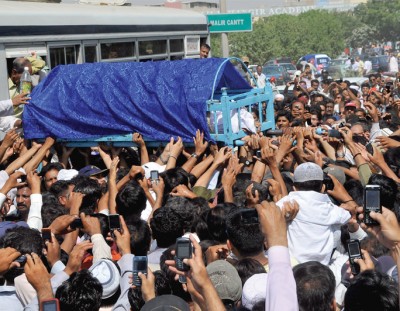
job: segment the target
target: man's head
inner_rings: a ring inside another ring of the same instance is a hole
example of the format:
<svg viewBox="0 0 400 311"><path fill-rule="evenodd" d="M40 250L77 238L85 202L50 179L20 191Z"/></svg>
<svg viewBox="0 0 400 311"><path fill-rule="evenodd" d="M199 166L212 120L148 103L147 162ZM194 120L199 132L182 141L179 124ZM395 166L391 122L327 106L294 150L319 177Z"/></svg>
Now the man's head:
<svg viewBox="0 0 400 311"><path fill-rule="evenodd" d="M285 128L290 126L291 117L289 113L285 111L280 111L276 117L276 127L279 129Z"/></svg>
<svg viewBox="0 0 400 311"><path fill-rule="evenodd" d="M84 195L80 209L80 212L84 212L86 214L91 214L95 212L97 208L98 202L101 198L102 194L101 188L98 182L92 179L85 177L77 176L74 192L85 194Z"/></svg>
<svg viewBox="0 0 400 311"><path fill-rule="evenodd" d="M93 277L91 273L87 270L82 270L72 274L68 280L63 282L57 289L55 296L59 301L61 310L77 310L98 311L100 307L102 298L103 288L99 280Z"/></svg>
<svg viewBox="0 0 400 311"><path fill-rule="evenodd" d="M21 77L25 67L28 67L30 75L31 73L32 75L32 68L31 64L29 60L24 58L25 57L20 57L15 59L14 60L12 66L11 72L9 73L10 77L14 84L19 84Z"/></svg>
<svg viewBox="0 0 400 311"><path fill-rule="evenodd" d="M333 115L334 113L334 103L332 102L327 102L325 106L326 109L325 114L326 115Z"/></svg>
<svg viewBox="0 0 400 311"><path fill-rule="evenodd" d="M204 43L202 43L200 47L200 58L208 58L209 53L211 49L211 48L208 44Z"/></svg>
<svg viewBox="0 0 400 311"><path fill-rule="evenodd" d="M249 211L249 209L241 209L228 216L226 223L228 239L228 245L232 250L235 255L240 259L247 257L252 257L261 254L263 251L263 247L264 237L262 232L261 232L259 223L252 223L245 220L242 213Z"/></svg>
<svg viewBox="0 0 400 311"><path fill-rule="evenodd" d="M63 167L61 163L57 162L53 163L50 163L43 167L43 168L40 175L42 176L43 180L43 184L45 188L45 190L49 190L52 184L54 184L57 180L58 173Z"/></svg>
<svg viewBox="0 0 400 311"><path fill-rule="evenodd" d="M173 211L169 208L163 207L158 209L154 212L153 217L150 222L150 226L152 231L153 239L156 239L158 247L166 248L174 244L177 238L182 236L184 233L184 227L180 217Z"/></svg>
<svg viewBox="0 0 400 311"><path fill-rule="evenodd" d="M292 117L295 118L303 118L304 116L305 109L305 105L300 101L297 100L292 103L291 112Z"/></svg>
<svg viewBox="0 0 400 311"><path fill-rule="evenodd" d="M300 311L336 311L336 304L334 296L336 283L334 274L327 266L315 261L311 261L297 265L293 268L293 272L296 283L298 302Z"/></svg>
<svg viewBox="0 0 400 311"><path fill-rule="evenodd" d="M295 170L294 173L294 186L297 191L308 191L323 192L323 172L320 166L314 163L310 162L300 164Z"/></svg>
<svg viewBox="0 0 400 311"><path fill-rule="evenodd" d="M146 197L145 193L139 184L135 181L132 181L127 184L118 192L116 200L117 208L118 213L124 216L125 220L129 222L132 220L140 219L141 213L146 207Z"/></svg>
<svg viewBox="0 0 400 311"><path fill-rule="evenodd" d="M347 118L350 114L351 115L355 114L355 112L357 108L356 104L354 102L350 102L345 105L345 114Z"/></svg>
<svg viewBox="0 0 400 311"><path fill-rule="evenodd" d="M0 239L0 247L3 248L11 247L17 250L23 255L29 255L33 252L41 256L42 254L43 244L41 236L39 231L35 230L25 227L20 226L15 228L7 230L5 235ZM24 273L23 266L18 268L14 267L8 270L3 276L8 282L13 282L14 278Z"/></svg>
<svg viewBox="0 0 400 311"><path fill-rule="evenodd" d="M31 200L30 197L32 193L31 189L26 185L18 188L17 191L16 197L17 207L16 207L21 216L21 219L25 221L27 220L31 204Z"/></svg>
<svg viewBox="0 0 400 311"><path fill-rule="evenodd" d="M376 270L366 270L358 275L347 289L344 301L346 311L370 311L379 310L392 311L399 310L399 295L397 285L389 276Z"/></svg>
<svg viewBox="0 0 400 311"><path fill-rule="evenodd" d="M262 66L260 65L259 64L256 68L257 74L260 75L262 74Z"/></svg>
<svg viewBox="0 0 400 311"><path fill-rule="evenodd" d="M317 79L313 79L312 81L311 79L311 87L316 91L318 90L319 86L319 81Z"/></svg>

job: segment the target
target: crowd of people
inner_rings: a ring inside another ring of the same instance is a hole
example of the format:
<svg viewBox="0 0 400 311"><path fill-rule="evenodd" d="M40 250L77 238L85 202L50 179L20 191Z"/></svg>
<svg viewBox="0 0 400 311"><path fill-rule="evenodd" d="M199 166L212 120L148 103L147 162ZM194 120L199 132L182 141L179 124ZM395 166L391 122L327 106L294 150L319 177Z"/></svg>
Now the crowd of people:
<svg viewBox="0 0 400 311"><path fill-rule="evenodd" d="M42 143L24 140L21 120L13 114L12 107L27 105L28 94L15 94L0 107L6 126L1 127L6 133L0 145L0 276L0 310L44 310L44 305L53 301L62 310L244 310L333 310L399 310L398 269L400 265L400 213L399 206L400 158L399 99L400 73L394 79L386 79L376 72L360 85L346 81L333 81L325 70L320 78L313 77L310 67L306 65L274 100L276 126L283 134L272 138L260 130L261 119L257 108L252 111L256 130L243 138L244 145L236 149L205 141L202 131L194 133L193 146L185 146L179 137L174 137L164 146L149 148L140 133L133 133L134 147L119 148L107 145L84 148L69 147L48 136ZM367 185L379 186L380 213L372 212L367 215L378 223L373 226L364 224L364 192ZM18 87L22 67L30 66L30 61L24 58L14 61L9 80ZM350 267L348 243L355 240L361 244L361 254ZM190 246L182 265L178 259L177 239L184 237ZM147 262L147 273L134 271L135 258Z"/></svg>

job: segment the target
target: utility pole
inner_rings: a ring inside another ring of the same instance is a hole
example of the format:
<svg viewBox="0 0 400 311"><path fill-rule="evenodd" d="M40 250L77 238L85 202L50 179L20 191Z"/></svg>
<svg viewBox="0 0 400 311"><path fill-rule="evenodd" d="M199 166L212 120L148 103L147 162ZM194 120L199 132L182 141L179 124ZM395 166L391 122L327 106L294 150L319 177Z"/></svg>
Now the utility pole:
<svg viewBox="0 0 400 311"><path fill-rule="evenodd" d="M227 33L221 33L221 38L222 56L225 58L229 57L229 50L228 37ZM226 0L220 0L219 7L220 5L220 13L227 13L227 9Z"/></svg>

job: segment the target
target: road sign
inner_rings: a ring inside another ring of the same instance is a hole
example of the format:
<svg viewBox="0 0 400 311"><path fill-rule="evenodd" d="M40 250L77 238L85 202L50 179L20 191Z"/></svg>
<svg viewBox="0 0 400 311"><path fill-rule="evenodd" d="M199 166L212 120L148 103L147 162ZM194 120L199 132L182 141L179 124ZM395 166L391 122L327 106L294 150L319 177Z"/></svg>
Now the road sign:
<svg viewBox="0 0 400 311"><path fill-rule="evenodd" d="M210 33L238 32L252 31L252 22L251 13L241 13L239 14L211 14L207 15L208 19Z"/></svg>

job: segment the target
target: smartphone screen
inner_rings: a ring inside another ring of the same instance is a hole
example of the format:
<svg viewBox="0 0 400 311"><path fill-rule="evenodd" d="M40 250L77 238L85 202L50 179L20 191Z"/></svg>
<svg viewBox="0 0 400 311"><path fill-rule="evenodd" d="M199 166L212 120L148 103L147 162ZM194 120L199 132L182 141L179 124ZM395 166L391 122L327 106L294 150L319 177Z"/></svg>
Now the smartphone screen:
<svg viewBox="0 0 400 311"><path fill-rule="evenodd" d="M348 244L348 248L349 256L352 257L357 257L361 256L361 253L359 245L357 242L353 242Z"/></svg>
<svg viewBox="0 0 400 311"><path fill-rule="evenodd" d="M159 178L159 172L156 170L152 170L150 173L150 179L153 180L158 180Z"/></svg>
<svg viewBox="0 0 400 311"><path fill-rule="evenodd" d="M367 185L365 189L364 196L364 223L368 225L377 225L378 223L369 216L370 212L372 211L381 213L380 194L380 186L376 185Z"/></svg>
<svg viewBox="0 0 400 311"><path fill-rule="evenodd" d="M109 226L110 230L115 229L120 229L121 227L120 223L120 219L119 214L113 214L109 215Z"/></svg>
<svg viewBox="0 0 400 311"><path fill-rule="evenodd" d="M182 242L178 243L176 251L177 257L182 258L189 258L191 257L190 248L190 241L186 241L188 242Z"/></svg>
<svg viewBox="0 0 400 311"><path fill-rule="evenodd" d="M138 257L134 257L133 266L133 271L141 272L143 273L147 273L147 257L145 256L136 256Z"/></svg>
<svg viewBox="0 0 400 311"><path fill-rule="evenodd" d="M51 229L49 229L45 228L41 230L42 236L42 238L44 242L47 241L52 242Z"/></svg>
<svg viewBox="0 0 400 311"><path fill-rule="evenodd" d="M360 273L360 268L359 264L355 262L355 259L359 259L358 258L362 259L363 257L361 252L360 245L358 240L349 240L347 244L348 251L349 257L349 261L352 274L356 275Z"/></svg>

